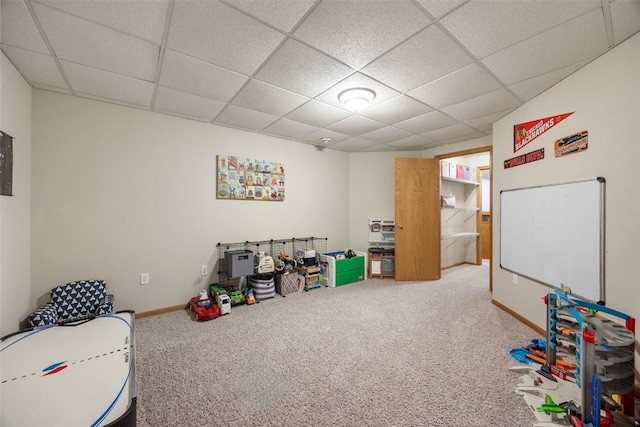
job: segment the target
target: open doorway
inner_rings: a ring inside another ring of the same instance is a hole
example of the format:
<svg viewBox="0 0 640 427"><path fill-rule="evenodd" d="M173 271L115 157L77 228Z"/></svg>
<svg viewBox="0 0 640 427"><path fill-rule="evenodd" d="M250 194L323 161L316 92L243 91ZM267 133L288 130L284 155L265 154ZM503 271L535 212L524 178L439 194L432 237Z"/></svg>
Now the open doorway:
<svg viewBox="0 0 640 427"><path fill-rule="evenodd" d="M491 267L492 241L492 218L491 214L492 210L491 183L492 151L492 146L482 147L437 155L433 157L439 160L458 162L474 166L478 171L477 181L481 184L478 185L479 203L479 213L480 219L478 229L479 248L478 251L482 259L482 264L488 264L489 268L489 290L492 291L492 271Z"/></svg>

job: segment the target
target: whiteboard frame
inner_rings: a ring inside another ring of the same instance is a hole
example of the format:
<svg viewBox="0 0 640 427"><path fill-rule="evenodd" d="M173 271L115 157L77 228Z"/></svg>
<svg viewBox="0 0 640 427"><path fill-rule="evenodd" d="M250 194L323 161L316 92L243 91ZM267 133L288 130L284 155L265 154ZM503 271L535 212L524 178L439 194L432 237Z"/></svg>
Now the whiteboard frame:
<svg viewBox="0 0 640 427"><path fill-rule="evenodd" d="M550 287L557 288L561 286L561 283L550 283L544 278L534 277L530 274L526 274L511 267L503 265L503 199L502 197L503 193L530 190L549 187L553 187L592 182L596 181L599 185L599 236L598 291L599 295L594 299L595 295L582 295L579 290L573 294L584 299L596 302L601 305L605 305L605 256L606 252L605 243L605 185L606 181L604 177L597 177L595 178L543 185L510 189L500 191L500 267L505 270L519 275L533 281ZM572 284L566 284L570 289Z"/></svg>

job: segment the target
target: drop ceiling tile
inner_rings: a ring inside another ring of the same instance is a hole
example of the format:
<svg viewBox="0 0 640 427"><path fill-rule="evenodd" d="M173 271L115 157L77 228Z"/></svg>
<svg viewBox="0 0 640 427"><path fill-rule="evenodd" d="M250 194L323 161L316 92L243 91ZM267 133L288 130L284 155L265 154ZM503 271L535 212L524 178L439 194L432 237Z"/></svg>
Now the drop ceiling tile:
<svg viewBox="0 0 640 427"><path fill-rule="evenodd" d="M250 109L255 110L274 115L283 116L295 109L310 99L298 94L284 90L260 81L252 79L238 94L233 101L232 104Z"/></svg>
<svg viewBox="0 0 640 427"><path fill-rule="evenodd" d="M450 14L440 20L443 26L478 58L482 58L525 40L564 22L581 15L590 10L599 9L601 5L600 0L548 1L493 1L473 0L460 7ZM543 43L537 50L523 51L516 58L523 56L523 52L538 53L545 48ZM574 33L574 37L588 29L583 27L582 31Z"/></svg>
<svg viewBox="0 0 640 427"><path fill-rule="evenodd" d="M294 121L287 119L280 119L264 129L264 133L290 139L300 139L319 129L317 127Z"/></svg>
<svg viewBox="0 0 640 427"><path fill-rule="evenodd" d="M368 108L360 113L361 115L386 124L392 124L410 119L433 110L434 109L422 103L404 95L400 95L385 102L372 107Z"/></svg>
<svg viewBox="0 0 640 427"><path fill-rule="evenodd" d="M362 72L384 83L401 91L406 92L445 75L470 63L474 60L439 28L433 25L400 45L365 67Z"/></svg>
<svg viewBox="0 0 640 427"><path fill-rule="evenodd" d="M351 68L293 39L288 39L275 53L255 76L258 79L294 92L308 96L314 97L340 81L353 72Z"/></svg>
<svg viewBox="0 0 640 427"><path fill-rule="evenodd" d="M71 91L67 89L60 88L46 85L42 84L35 83L33 86L34 88L46 90L54 92L61 93L69 95L72 95Z"/></svg>
<svg viewBox="0 0 640 427"><path fill-rule="evenodd" d="M640 30L640 1L635 1L619 0L610 3L611 14L614 31L614 42L619 43L623 41Z"/></svg>
<svg viewBox="0 0 640 427"><path fill-rule="evenodd" d="M329 137L332 141L328 145L341 142L351 138L349 135L347 135L326 129L320 129L302 138L305 141L325 146L328 144L323 142L322 143L322 138Z"/></svg>
<svg viewBox="0 0 640 427"><path fill-rule="evenodd" d="M149 42L73 16L35 2L33 6L53 48L58 58L78 63L140 79L151 81L155 79L159 50L159 46Z"/></svg>
<svg viewBox="0 0 640 427"><path fill-rule="evenodd" d="M263 129L272 123L279 119L280 117L233 105L228 105L216 118L215 123L253 131L258 131Z"/></svg>
<svg viewBox="0 0 640 427"><path fill-rule="evenodd" d="M589 58L589 59L546 73L508 86L509 89L519 97L526 102L545 91L566 77L579 69L595 58Z"/></svg>
<svg viewBox="0 0 640 427"><path fill-rule="evenodd" d="M431 19L410 1L326 1L320 3L294 32L295 37L323 51L356 69L360 69L367 64L407 38L429 25Z"/></svg>
<svg viewBox="0 0 640 427"><path fill-rule="evenodd" d="M486 58L482 62L504 83L508 85L573 64L580 61L600 55L608 49L607 37L601 10L584 15L516 45L512 46ZM514 58L518 58L517 62Z"/></svg>
<svg viewBox="0 0 640 427"><path fill-rule="evenodd" d="M168 0L140 1L105 0L95 1L72 1L62 0L48 1L40 2L57 9L102 25L143 39L160 45L165 24Z"/></svg>
<svg viewBox="0 0 640 427"><path fill-rule="evenodd" d="M481 117L474 119L466 121L464 123L483 133L492 132L492 127L494 122L505 116L509 113L515 109L509 109L502 111L498 112Z"/></svg>
<svg viewBox="0 0 640 427"><path fill-rule="evenodd" d="M247 76L222 68L166 48L164 56L159 82L163 86L225 102L229 102L248 80Z"/></svg>
<svg viewBox="0 0 640 427"><path fill-rule="evenodd" d="M434 141L445 140L450 140L454 138L465 137L471 138L473 134L474 135L481 134L477 130L470 127L462 123L459 123L454 125L420 134L425 137Z"/></svg>
<svg viewBox="0 0 640 427"><path fill-rule="evenodd" d="M371 147L375 146L376 144L370 141L359 138L351 138L339 143L332 144L331 148L347 151L361 151Z"/></svg>
<svg viewBox="0 0 640 427"><path fill-rule="evenodd" d="M80 92L75 92L75 95L79 97L107 103L124 106L137 109L149 111L150 110L149 106L146 106L134 103L130 103L125 101L115 100L108 98L87 94Z"/></svg>
<svg viewBox="0 0 640 427"><path fill-rule="evenodd" d="M199 117L195 117L187 114L184 114L172 111L162 110L158 109L154 109L153 111L158 113L163 114L170 116L180 117L181 118L200 122L209 124L212 122L208 119Z"/></svg>
<svg viewBox="0 0 640 427"><path fill-rule="evenodd" d="M500 83L483 68L475 62L444 76L408 92L408 95L417 99L435 108L439 108L460 102L491 91L500 87Z"/></svg>
<svg viewBox="0 0 640 427"><path fill-rule="evenodd" d="M485 94L441 109L439 110L461 121L473 119L489 114L511 108L515 108L523 104L504 88L501 88Z"/></svg>
<svg viewBox="0 0 640 427"><path fill-rule="evenodd" d="M290 32L293 28L314 4L314 0L272 0L268 1L260 0L227 0L228 5L241 9L253 17L279 29L285 32Z"/></svg>
<svg viewBox="0 0 640 427"><path fill-rule="evenodd" d="M419 3L432 15L438 19L467 1L465 0L418 0Z"/></svg>
<svg viewBox="0 0 640 427"><path fill-rule="evenodd" d="M394 124L395 127L405 130L411 133L418 134L455 124L458 121L446 115L439 111L433 111L413 118Z"/></svg>
<svg viewBox="0 0 640 427"><path fill-rule="evenodd" d="M220 113L226 104L207 98L201 97L172 89L159 86L157 90L153 111L166 112L197 119L204 121L210 121Z"/></svg>
<svg viewBox="0 0 640 427"><path fill-rule="evenodd" d="M361 116L356 114L349 117L328 127L329 130L331 130L353 136L357 136L378 129L382 128L384 124Z"/></svg>
<svg viewBox="0 0 640 427"><path fill-rule="evenodd" d="M367 88L372 90L377 94L371 104L371 108L390 99L399 95L399 92L361 73L354 73L348 77L315 98L318 100L340 108L347 111L343 104L338 99L339 94L345 90L351 88Z"/></svg>
<svg viewBox="0 0 640 427"><path fill-rule="evenodd" d="M167 42L167 47L222 67L248 75L252 75L255 71L269 56L272 52L284 39L285 35L271 28L220 2L206 1L202 2L188 1L179 1L174 4L172 20Z"/></svg>
<svg viewBox="0 0 640 427"><path fill-rule="evenodd" d="M435 146L439 146L452 144L460 142L464 142L480 138L487 136L483 133L479 132L475 132L467 135L463 135L456 137L448 139L443 139L439 140L436 144L430 146L429 148L433 148Z"/></svg>
<svg viewBox="0 0 640 427"><path fill-rule="evenodd" d="M316 100L310 100L310 101L301 106L287 115L286 118L296 121L323 128L347 117L351 115L351 113Z"/></svg>
<svg viewBox="0 0 640 427"><path fill-rule="evenodd" d="M51 56L3 45L3 50L7 56L16 67L30 83L56 87L59 88L68 88L54 60Z"/></svg>
<svg viewBox="0 0 640 427"><path fill-rule="evenodd" d="M140 105L150 108L154 87L153 83L128 77L73 63L61 60L60 62L63 69L73 90L77 92L123 102L130 104Z"/></svg>
<svg viewBox="0 0 640 427"><path fill-rule="evenodd" d="M433 141L423 136L417 135L411 135L411 136L395 141L387 143L388 145L397 149L402 150L410 150L423 149L427 147L435 141Z"/></svg>
<svg viewBox="0 0 640 427"><path fill-rule="evenodd" d="M397 151L397 148L394 147L387 144L377 144L363 149L359 151L366 152L380 152Z"/></svg>
<svg viewBox="0 0 640 427"><path fill-rule="evenodd" d="M388 143L412 136L411 134L403 130L391 126L387 126L382 128L360 135L360 138L375 142L376 143Z"/></svg>
<svg viewBox="0 0 640 427"><path fill-rule="evenodd" d="M0 4L0 37L2 44L16 47L44 54L50 54L50 53L37 28L28 10L23 1L2 1Z"/></svg>

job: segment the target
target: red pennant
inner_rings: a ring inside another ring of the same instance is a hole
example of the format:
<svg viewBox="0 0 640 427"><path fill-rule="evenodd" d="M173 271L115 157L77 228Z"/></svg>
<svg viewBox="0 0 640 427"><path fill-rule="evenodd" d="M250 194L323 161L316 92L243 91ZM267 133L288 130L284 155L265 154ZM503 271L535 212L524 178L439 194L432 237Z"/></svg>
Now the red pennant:
<svg viewBox="0 0 640 427"><path fill-rule="evenodd" d="M527 145L535 139L574 113L571 112L527 122L514 125L514 152L516 152Z"/></svg>

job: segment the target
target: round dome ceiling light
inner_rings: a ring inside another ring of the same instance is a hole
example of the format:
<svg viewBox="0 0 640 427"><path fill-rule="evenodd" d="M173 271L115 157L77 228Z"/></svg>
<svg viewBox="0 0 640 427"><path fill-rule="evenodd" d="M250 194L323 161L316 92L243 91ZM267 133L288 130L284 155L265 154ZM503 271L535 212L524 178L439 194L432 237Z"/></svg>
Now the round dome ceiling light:
<svg viewBox="0 0 640 427"><path fill-rule="evenodd" d="M376 94L374 91L366 88L351 88L340 93L338 97L339 101L349 110L353 112L359 112L368 107L371 102L375 98Z"/></svg>

